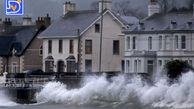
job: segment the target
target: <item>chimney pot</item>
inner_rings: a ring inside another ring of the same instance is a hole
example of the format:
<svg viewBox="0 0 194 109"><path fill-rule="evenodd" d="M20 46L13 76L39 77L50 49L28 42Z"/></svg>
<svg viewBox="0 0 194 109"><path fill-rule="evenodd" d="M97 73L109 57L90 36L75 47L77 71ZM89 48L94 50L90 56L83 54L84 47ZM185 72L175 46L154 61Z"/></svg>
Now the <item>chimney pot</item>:
<svg viewBox="0 0 194 109"><path fill-rule="evenodd" d="M64 6L64 13L62 14L66 15L68 12L72 11L75 11L76 9L76 4L75 3L71 3L69 0L69 2L65 2L63 8Z"/></svg>
<svg viewBox="0 0 194 109"><path fill-rule="evenodd" d="M109 10L112 10L112 2L110 1L104 0L103 2L101 0L99 3L99 13L103 12L101 11L107 9ZM103 10L102 7L102 3L103 3Z"/></svg>

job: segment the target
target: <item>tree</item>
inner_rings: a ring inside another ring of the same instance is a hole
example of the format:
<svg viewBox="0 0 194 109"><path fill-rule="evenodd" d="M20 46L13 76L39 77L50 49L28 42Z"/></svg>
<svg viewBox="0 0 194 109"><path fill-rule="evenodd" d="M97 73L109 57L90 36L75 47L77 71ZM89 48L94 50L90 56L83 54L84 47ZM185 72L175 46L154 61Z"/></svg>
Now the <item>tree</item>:
<svg viewBox="0 0 194 109"><path fill-rule="evenodd" d="M167 72L167 76L172 79L176 79L180 76L181 76L182 73L185 73L189 71L189 70L193 70L192 66L189 65L186 61L178 60L175 60L171 61L167 63L166 62L165 68Z"/></svg>

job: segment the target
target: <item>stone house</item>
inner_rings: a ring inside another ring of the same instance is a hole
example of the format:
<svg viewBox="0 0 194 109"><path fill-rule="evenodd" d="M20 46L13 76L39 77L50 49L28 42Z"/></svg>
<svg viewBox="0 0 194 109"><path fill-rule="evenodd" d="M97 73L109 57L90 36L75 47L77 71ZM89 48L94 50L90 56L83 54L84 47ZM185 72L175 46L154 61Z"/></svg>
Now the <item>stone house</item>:
<svg viewBox="0 0 194 109"><path fill-rule="evenodd" d="M31 18L27 17L23 17L23 24L16 25L12 24L11 20L7 17L0 26L0 73L6 72L11 73L17 73L22 72L26 70L31 70L42 69L42 40L37 38L37 35L41 33L44 29L50 25L50 17L48 16L41 19L40 18L36 21L36 25L32 24Z"/></svg>

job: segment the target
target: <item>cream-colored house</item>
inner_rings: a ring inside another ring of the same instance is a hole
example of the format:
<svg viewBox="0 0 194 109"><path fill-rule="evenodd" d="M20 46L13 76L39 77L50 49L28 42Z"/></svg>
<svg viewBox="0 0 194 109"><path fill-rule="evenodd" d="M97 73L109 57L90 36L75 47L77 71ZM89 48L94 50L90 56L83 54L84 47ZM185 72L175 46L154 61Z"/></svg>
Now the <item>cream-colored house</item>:
<svg viewBox="0 0 194 109"><path fill-rule="evenodd" d="M68 2L64 3L64 16L55 22L47 29L39 35L39 38L43 39L43 68L47 73L52 71L57 72L99 72L99 67L100 45L100 40L101 26L100 24L101 14L103 14L103 23L102 54L102 71L107 72L123 71L124 67L124 36L122 33L123 30L126 29L129 24L129 22L125 20L125 18L118 15L114 13L111 9L112 3L108 1L104 1L104 9L101 13L101 5L99 5L99 10L90 10L76 11L75 8L76 8L75 4ZM128 17L128 20L132 21L132 24L138 22L138 19L132 17Z"/></svg>

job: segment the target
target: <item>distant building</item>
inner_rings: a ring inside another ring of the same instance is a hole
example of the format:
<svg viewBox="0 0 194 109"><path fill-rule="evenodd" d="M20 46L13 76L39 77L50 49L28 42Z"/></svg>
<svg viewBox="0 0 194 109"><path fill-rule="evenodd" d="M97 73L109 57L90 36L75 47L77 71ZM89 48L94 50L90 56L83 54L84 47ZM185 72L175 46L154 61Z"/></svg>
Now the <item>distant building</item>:
<svg viewBox="0 0 194 109"><path fill-rule="evenodd" d="M23 17L23 23L19 25L15 25L11 23L13 22L8 18L7 17L0 26L0 73L6 72L11 73L19 73L28 70L42 69L42 41L41 39L37 39L37 35L41 33L50 23L51 22L44 22L50 19L49 15L43 19L43 17L42 20L39 18L36 23L36 25L32 24L31 18L27 17Z"/></svg>
<svg viewBox="0 0 194 109"><path fill-rule="evenodd" d="M99 10L90 10L76 11L76 4L69 2L64 3L64 16L55 22L47 29L39 35L39 38L43 39L43 67L44 71L49 72L78 72L78 68L80 72L99 72L100 39L101 23L100 24L101 13L103 13L104 20L103 21L103 29L102 52L102 71L106 72L107 71L120 71L124 70L124 36L121 32L129 26L127 25L133 25L129 23L131 22L136 23L140 20L134 17L129 17L131 18L125 17L125 20L120 16L114 13L111 9L112 3L108 1L105 1L104 6L103 12L101 11L102 7L100 1ZM125 21L126 18L129 22ZM129 20L134 20L130 22Z"/></svg>
<svg viewBox="0 0 194 109"><path fill-rule="evenodd" d="M129 28L124 31L125 35L125 72L128 73L139 73L139 72L152 74L157 72L161 72L163 68L163 67L168 61L177 59L179 60L183 60L187 61L190 65L194 66L193 61L194 63L194 27L193 12L172 12L164 14L160 13L158 6L157 0L150 0L149 11L149 16L146 18L140 21L140 23Z"/></svg>

